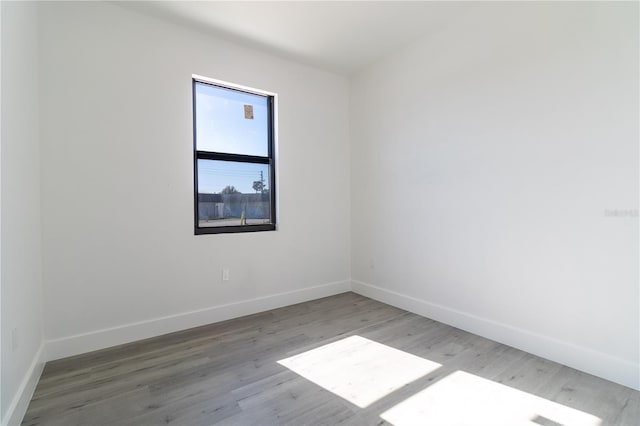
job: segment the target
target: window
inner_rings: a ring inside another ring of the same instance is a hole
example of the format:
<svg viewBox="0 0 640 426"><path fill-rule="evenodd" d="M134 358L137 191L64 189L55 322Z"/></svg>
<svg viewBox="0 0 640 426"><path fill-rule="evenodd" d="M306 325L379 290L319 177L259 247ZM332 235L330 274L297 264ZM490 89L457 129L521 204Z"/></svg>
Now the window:
<svg viewBox="0 0 640 426"><path fill-rule="evenodd" d="M263 92L237 88L227 84L213 83L193 78L194 139L194 179L195 235L205 234L276 230L274 148L274 96Z"/></svg>

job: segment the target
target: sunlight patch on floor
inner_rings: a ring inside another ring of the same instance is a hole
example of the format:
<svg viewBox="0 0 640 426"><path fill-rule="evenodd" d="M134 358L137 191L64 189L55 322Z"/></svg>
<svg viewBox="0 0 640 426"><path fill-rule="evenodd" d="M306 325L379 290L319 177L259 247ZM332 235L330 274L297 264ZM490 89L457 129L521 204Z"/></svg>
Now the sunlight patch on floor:
<svg viewBox="0 0 640 426"><path fill-rule="evenodd" d="M442 426L452 425L495 426L537 425L596 426L601 425L601 419L592 415L498 383L461 371L457 371L430 386L381 414L381 418L395 426L425 425L430 424Z"/></svg>
<svg viewBox="0 0 640 426"><path fill-rule="evenodd" d="M277 362L320 386L358 406L363 408L407 384L439 368L439 364L359 336L352 336Z"/></svg>

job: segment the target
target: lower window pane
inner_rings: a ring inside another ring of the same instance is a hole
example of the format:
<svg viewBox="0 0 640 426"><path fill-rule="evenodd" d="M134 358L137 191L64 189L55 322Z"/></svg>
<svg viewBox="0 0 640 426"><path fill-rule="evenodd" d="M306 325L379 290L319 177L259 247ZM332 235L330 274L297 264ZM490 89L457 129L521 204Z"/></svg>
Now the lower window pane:
<svg viewBox="0 0 640 426"><path fill-rule="evenodd" d="M198 217L199 227L236 226L267 224L272 224L271 215L269 165L263 164L198 159Z"/></svg>

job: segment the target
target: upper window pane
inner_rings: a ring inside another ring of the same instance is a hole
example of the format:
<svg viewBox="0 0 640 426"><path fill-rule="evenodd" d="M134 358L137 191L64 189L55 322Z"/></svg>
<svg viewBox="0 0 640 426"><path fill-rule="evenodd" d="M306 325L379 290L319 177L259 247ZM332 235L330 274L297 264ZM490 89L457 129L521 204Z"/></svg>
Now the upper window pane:
<svg viewBox="0 0 640 426"><path fill-rule="evenodd" d="M196 106L196 150L205 151L268 157L269 136L268 131L268 97L246 93L204 83L195 82Z"/></svg>

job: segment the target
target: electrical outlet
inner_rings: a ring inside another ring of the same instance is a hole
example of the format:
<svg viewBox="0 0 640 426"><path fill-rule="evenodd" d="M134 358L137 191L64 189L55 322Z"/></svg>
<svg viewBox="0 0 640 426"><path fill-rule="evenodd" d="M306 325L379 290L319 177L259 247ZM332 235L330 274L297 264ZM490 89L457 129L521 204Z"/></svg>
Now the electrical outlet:
<svg viewBox="0 0 640 426"><path fill-rule="evenodd" d="M225 281L229 281L230 279L230 273L229 268L223 268L222 273L222 280Z"/></svg>
<svg viewBox="0 0 640 426"><path fill-rule="evenodd" d="M13 328L11 332L11 343L12 351L14 352L18 349L19 343L18 332L18 328Z"/></svg>

